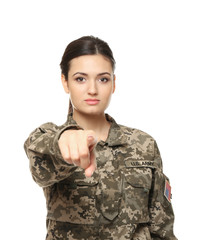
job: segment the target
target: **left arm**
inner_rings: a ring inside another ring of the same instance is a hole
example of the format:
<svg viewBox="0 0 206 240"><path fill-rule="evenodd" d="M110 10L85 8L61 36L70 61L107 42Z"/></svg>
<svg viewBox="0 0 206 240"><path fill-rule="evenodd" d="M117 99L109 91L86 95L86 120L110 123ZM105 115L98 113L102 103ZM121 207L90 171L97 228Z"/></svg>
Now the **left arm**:
<svg viewBox="0 0 206 240"><path fill-rule="evenodd" d="M171 188L169 184L169 179L163 174L162 167L162 162L161 158L156 142L154 142L154 153L155 159L154 159L160 167L153 170L153 180L151 192L150 197L150 206L149 204L150 220L149 227L151 236L153 240L177 240L173 232L174 216L174 215L171 203Z"/></svg>

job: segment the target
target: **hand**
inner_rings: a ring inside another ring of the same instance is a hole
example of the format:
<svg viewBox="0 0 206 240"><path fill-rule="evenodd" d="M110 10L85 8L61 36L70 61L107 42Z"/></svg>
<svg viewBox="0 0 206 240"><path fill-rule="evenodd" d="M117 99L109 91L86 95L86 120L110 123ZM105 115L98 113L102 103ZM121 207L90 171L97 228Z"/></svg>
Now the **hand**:
<svg viewBox="0 0 206 240"><path fill-rule="evenodd" d="M92 175L96 168L96 160L94 150L94 148L97 142L95 135L95 132L91 130L65 130L61 135L59 141L59 146L63 159L67 162L71 164L73 164L82 168L85 169L85 175L88 177L92 176Z"/></svg>

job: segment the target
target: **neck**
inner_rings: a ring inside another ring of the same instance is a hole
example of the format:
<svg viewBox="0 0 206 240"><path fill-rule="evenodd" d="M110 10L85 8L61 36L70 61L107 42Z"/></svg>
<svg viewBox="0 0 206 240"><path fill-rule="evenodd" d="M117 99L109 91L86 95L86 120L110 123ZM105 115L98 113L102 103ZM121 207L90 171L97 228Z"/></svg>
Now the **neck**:
<svg viewBox="0 0 206 240"><path fill-rule="evenodd" d="M81 113L74 110L73 114L73 118L77 123L80 126L85 130L93 130L96 134L96 138L97 136L98 140L103 140L105 141L108 135L110 124L107 120L104 113L98 115L86 114Z"/></svg>

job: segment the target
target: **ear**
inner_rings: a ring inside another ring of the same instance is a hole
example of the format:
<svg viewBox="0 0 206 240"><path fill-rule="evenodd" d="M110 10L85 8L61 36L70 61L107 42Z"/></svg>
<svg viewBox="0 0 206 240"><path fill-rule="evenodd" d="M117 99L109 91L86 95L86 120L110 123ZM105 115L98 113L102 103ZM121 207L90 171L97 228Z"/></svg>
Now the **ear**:
<svg viewBox="0 0 206 240"><path fill-rule="evenodd" d="M66 93L70 93L69 92L68 79L67 81L65 77L62 73L61 75L61 79L63 87Z"/></svg>
<svg viewBox="0 0 206 240"><path fill-rule="evenodd" d="M112 93L114 93L116 88L116 75L114 75L113 78L113 89Z"/></svg>

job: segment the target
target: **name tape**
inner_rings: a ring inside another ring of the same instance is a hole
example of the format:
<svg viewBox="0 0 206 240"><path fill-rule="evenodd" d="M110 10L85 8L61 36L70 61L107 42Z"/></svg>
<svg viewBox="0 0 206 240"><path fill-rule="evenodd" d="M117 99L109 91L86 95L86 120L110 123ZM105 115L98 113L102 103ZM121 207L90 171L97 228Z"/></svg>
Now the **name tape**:
<svg viewBox="0 0 206 240"><path fill-rule="evenodd" d="M146 160L135 160L137 161L131 160L126 160L125 163L126 167L144 167L157 168L157 166L155 162L154 161Z"/></svg>

